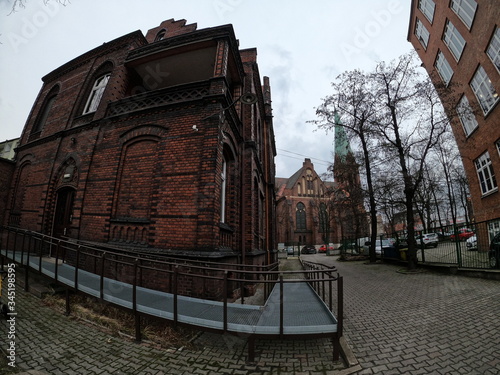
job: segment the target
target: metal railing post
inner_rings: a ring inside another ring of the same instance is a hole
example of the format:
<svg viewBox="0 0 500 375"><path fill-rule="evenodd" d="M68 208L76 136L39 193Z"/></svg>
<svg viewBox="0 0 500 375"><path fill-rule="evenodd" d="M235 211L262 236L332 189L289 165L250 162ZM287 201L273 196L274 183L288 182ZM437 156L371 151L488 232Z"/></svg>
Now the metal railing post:
<svg viewBox="0 0 500 375"><path fill-rule="evenodd" d="M223 292L224 290L223 309L223 329L225 333L227 331L228 317L227 305L228 285L228 271L224 269L224 285Z"/></svg>
<svg viewBox="0 0 500 375"><path fill-rule="evenodd" d="M178 300L177 296L178 292L178 279L179 267L177 264L174 268L174 272L173 279L174 277L173 284L173 307L174 323L174 327L176 327L178 319Z"/></svg>
<svg viewBox="0 0 500 375"><path fill-rule="evenodd" d="M104 268L105 258L106 252L103 252L101 256L101 260L100 285L100 299L103 300L104 294Z"/></svg>
<svg viewBox="0 0 500 375"><path fill-rule="evenodd" d="M337 281L337 285L338 291L337 289L338 297L338 326L337 331L339 335L339 337L343 336L343 278L339 275Z"/></svg>
<svg viewBox="0 0 500 375"><path fill-rule="evenodd" d="M280 335L283 335L284 329L284 297L283 292L284 294L283 274L280 274L279 278L280 286L280 325L279 329L280 331Z"/></svg>
<svg viewBox="0 0 500 375"><path fill-rule="evenodd" d="M74 283L74 287L77 292L78 290L78 274L80 257L81 245L78 245L76 252L75 268Z"/></svg>
<svg viewBox="0 0 500 375"><path fill-rule="evenodd" d="M61 240L58 240L57 246L56 249L55 266L55 274L54 278L57 282L58 278L58 265L59 255Z"/></svg>
<svg viewBox="0 0 500 375"><path fill-rule="evenodd" d="M136 342L140 342L141 340L140 320L140 316L137 311L137 282L138 264L139 260L136 258L134 262L134 269L133 286L132 305L135 322L135 338Z"/></svg>

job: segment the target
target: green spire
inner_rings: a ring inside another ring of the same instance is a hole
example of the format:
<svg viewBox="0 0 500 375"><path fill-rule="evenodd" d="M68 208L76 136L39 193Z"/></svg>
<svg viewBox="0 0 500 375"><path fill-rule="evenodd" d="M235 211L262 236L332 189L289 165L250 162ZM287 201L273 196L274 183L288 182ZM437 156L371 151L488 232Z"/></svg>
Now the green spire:
<svg viewBox="0 0 500 375"><path fill-rule="evenodd" d="M335 153L335 159L339 158L342 162L346 161L346 158L349 153L352 153L345 129L342 125L340 117L336 111L334 112L335 130L335 145L334 149Z"/></svg>

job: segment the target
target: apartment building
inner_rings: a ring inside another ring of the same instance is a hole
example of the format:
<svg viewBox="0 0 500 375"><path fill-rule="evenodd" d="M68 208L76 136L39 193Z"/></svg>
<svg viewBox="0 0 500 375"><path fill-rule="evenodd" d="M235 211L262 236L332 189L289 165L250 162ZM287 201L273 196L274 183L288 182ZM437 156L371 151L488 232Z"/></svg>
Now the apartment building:
<svg viewBox="0 0 500 375"><path fill-rule="evenodd" d="M500 6L498 0L454 0L448 1L412 0L408 39L414 47L422 61L422 65L427 71L437 86L444 84L448 89L447 94L452 93L453 102L449 102L449 96L443 101L450 120L469 182L474 218L476 222L500 218L500 193L498 187L498 181L500 174L500 109L498 104L500 88Z"/></svg>

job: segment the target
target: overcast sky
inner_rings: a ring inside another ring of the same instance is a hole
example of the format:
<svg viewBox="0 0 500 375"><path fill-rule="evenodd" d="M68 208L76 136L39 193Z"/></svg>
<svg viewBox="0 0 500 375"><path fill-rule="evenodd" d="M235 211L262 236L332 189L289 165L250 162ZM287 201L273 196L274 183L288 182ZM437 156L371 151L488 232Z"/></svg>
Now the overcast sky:
<svg viewBox="0 0 500 375"><path fill-rule="evenodd" d="M59 5L52 0L47 7L43 5L43 0L27 0L27 7L9 15L13 0L0 0L0 114L0 141L19 137L42 84L41 78L64 63L104 43L133 31L140 30L144 33L168 19L186 19L187 23L197 23L198 29L232 23L241 48L257 48L260 75L270 77L276 143L278 151L276 160L277 177L289 177L300 168L305 157L311 158L318 173L326 172L327 164L332 160L333 134L315 130L315 126L306 122L316 119L315 110L323 98L331 93L330 83L342 72L355 69L372 70L378 61L389 61L412 49L407 41L410 1L400 0L285 0L88 0L73 0L66 6Z"/></svg>

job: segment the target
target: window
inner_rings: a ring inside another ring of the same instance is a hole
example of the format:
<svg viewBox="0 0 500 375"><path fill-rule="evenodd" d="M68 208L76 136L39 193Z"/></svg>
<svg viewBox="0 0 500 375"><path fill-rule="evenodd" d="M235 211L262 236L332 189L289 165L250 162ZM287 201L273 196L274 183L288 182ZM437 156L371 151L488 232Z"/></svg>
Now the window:
<svg viewBox="0 0 500 375"><path fill-rule="evenodd" d="M457 61L460 59L466 43L464 39L452 23L448 20L446 24L443 40Z"/></svg>
<svg viewBox="0 0 500 375"><path fill-rule="evenodd" d="M220 222L224 223L226 219L225 210L226 212L226 200L227 178L227 162L225 157L223 157L222 169L221 176L222 183L221 188L221 215Z"/></svg>
<svg viewBox="0 0 500 375"><path fill-rule="evenodd" d="M441 51L439 51L437 57L436 61L435 66L439 74L445 83L448 85L453 75L453 71L451 67L445 57Z"/></svg>
<svg viewBox="0 0 500 375"><path fill-rule="evenodd" d="M463 95L457 107L457 112L464 129L466 136L469 136L472 132L472 131L478 127L478 123L474 115L471 107L467 97Z"/></svg>
<svg viewBox="0 0 500 375"><path fill-rule="evenodd" d="M417 19L416 24L415 30L415 34L425 49L427 49L427 47L429 39L429 35L430 35L428 31L419 19Z"/></svg>
<svg viewBox="0 0 500 375"><path fill-rule="evenodd" d="M418 6L418 7L429 21L432 23L434 14L435 4L433 0L420 0Z"/></svg>
<svg viewBox="0 0 500 375"><path fill-rule="evenodd" d="M497 190L497 184L489 154L488 152L484 152L475 162L480 185L482 194L484 195Z"/></svg>
<svg viewBox="0 0 500 375"><path fill-rule="evenodd" d="M95 112L97 109L103 94L110 77L110 73L101 76L96 80L94 84L91 92L86 103L83 113L84 114Z"/></svg>
<svg viewBox="0 0 500 375"><path fill-rule="evenodd" d="M499 154L500 157L500 140L497 140L495 144L496 144L497 150Z"/></svg>
<svg viewBox="0 0 500 375"><path fill-rule="evenodd" d="M479 66L470 84L483 110L484 114L487 114L493 107L499 99L498 94L492 84L483 67Z"/></svg>
<svg viewBox="0 0 500 375"><path fill-rule="evenodd" d="M164 39L166 34L166 29L161 29L163 30L160 30L156 36L154 41L157 42L155 41L160 41Z"/></svg>
<svg viewBox="0 0 500 375"><path fill-rule="evenodd" d="M296 229L299 230L306 230L306 218L305 205L302 203L298 203L296 207Z"/></svg>
<svg viewBox="0 0 500 375"><path fill-rule="evenodd" d="M491 40L488 47L487 52L488 55L499 72L500 72L500 28L498 27L497 27Z"/></svg>
<svg viewBox="0 0 500 375"><path fill-rule="evenodd" d="M471 28L474 18L477 7L477 4L475 0L451 0L451 7L453 10L460 18L469 29Z"/></svg>
<svg viewBox="0 0 500 375"><path fill-rule="evenodd" d="M46 98L41 111L32 130L32 133L37 133L41 131L45 125L45 124L50 113L56 98L59 91L59 87L57 86L50 91Z"/></svg>

